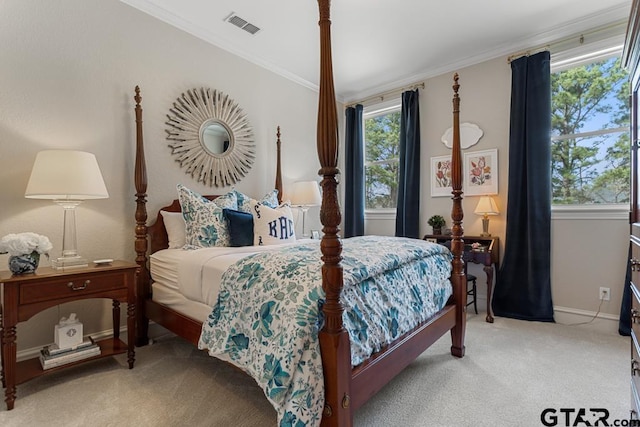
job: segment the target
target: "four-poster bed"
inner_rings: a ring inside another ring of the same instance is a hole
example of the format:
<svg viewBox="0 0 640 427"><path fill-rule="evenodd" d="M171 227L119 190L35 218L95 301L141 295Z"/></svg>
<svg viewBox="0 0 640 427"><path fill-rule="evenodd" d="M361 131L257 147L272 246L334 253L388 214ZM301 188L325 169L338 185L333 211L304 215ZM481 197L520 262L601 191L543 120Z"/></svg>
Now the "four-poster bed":
<svg viewBox="0 0 640 427"><path fill-rule="evenodd" d="M318 334L324 381L324 409L321 421L326 426L352 426L354 410L358 408L432 344L450 330L452 340L451 353L457 357L463 357L466 316L466 285L462 256L462 168L459 133L459 116L458 77L454 76L452 174L453 202L452 213L452 247L453 259L450 280L452 289L451 296L441 309L398 338L357 366L352 367L350 338L343 322L344 307L340 300L345 274L342 263L343 243L338 235L341 218L337 193L338 131L332 71L330 25L330 0L318 0L320 14L321 62L317 138L317 148L321 169L323 197L320 215L324 234L320 246L323 261L321 277L325 298L322 307L324 322ZM168 246L167 232L163 216L159 212L154 225L147 227L146 193L147 189L147 178L143 142L141 96L136 86L136 112L137 135L135 170L136 204L136 261L140 267L138 284L137 331L137 345L147 344L148 321L152 320L195 344L199 342L203 327L203 321L154 300L151 287L152 281L148 265L148 252L153 253ZM177 200L160 210L179 213L181 207ZM282 195L278 131L278 166L276 186Z"/></svg>

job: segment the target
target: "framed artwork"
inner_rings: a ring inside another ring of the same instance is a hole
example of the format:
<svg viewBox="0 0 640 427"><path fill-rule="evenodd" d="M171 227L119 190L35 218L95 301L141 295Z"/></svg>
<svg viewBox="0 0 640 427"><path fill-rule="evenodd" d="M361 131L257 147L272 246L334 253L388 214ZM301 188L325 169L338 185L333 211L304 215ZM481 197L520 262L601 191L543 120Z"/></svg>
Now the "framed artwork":
<svg viewBox="0 0 640 427"><path fill-rule="evenodd" d="M450 154L445 156L431 157L431 197L451 196L452 189L451 186L451 158Z"/></svg>
<svg viewBox="0 0 640 427"><path fill-rule="evenodd" d="M463 176L463 190L465 195L469 196L492 195L498 194L498 152L496 148L488 150L464 153Z"/></svg>

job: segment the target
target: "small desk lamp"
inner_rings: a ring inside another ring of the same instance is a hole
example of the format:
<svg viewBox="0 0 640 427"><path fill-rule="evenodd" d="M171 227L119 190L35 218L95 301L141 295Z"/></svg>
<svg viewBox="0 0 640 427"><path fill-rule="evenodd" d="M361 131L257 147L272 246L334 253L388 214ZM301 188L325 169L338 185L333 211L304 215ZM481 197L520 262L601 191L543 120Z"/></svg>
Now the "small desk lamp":
<svg viewBox="0 0 640 427"><path fill-rule="evenodd" d="M95 155L86 152L67 150L49 150L39 152L36 157L25 194L25 198L42 199L50 199L64 209L64 220L62 256L52 261L52 268L57 269L88 266L87 260L78 255L77 248L75 214L75 207L86 199L109 198Z"/></svg>
<svg viewBox="0 0 640 427"><path fill-rule="evenodd" d="M479 215L483 215L482 221L483 227L483 231L481 234L482 237L488 237L492 235L488 232L489 224L489 220L488 215L498 215L499 211L495 202L492 197L488 196L482 196L479 201L474 212L474 213Z"/></svg>
<svg viewBox="0 0 640 427"><path fill-rule="evenodd" d="M299 182L295 182L293 185L291 198L290 198L292 206L298 207L302 212L302 238L307 238L310 236L306 233L305 224L305 219L306 213L311 206L317 206L321 204L322 200L319 189L319 184L315 181L303 181Z"/></svg>

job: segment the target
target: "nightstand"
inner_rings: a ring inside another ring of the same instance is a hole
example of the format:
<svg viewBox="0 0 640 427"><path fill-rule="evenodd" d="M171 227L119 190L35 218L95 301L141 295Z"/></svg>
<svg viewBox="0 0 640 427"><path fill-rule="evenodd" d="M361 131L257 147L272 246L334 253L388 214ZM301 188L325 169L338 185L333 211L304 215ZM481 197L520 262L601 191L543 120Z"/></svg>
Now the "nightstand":
<svg viewBox="0 0 640 427"><path fill-rule="evenodd" d="M7 271L0 272L0 283L2 287L2 304L0 308L0 317L2 369L2 382L5 389L5 400L8 410L13 409L16 396L16 386L36 377L87 361L127 352L129 369L133 368L135 357L134 349L135 335L135 284L137 264L123 261L115 261L110 264L60 270L49 268L40 268L33 274L13 276ZM17 345L16 324L29 319L36 314L48 308L68 302L90 298L107 298L112 300L113 330L113 337L98 341L102 354L90 358L46 370L42 369L38 357L16 363ZM127 303L127 344L119 339L121 303Z"/></svg>

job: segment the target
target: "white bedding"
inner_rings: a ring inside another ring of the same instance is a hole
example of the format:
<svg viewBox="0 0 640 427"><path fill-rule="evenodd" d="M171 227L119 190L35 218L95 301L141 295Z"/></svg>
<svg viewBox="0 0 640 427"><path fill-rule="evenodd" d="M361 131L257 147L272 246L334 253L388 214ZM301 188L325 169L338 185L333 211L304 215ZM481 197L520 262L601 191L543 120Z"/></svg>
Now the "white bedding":
<svg viewBox="0 0 640 427"><path fill-rule="evenodd" d="M188 300L205 304L211 308L216 303L220 287L221 277L228 267L246 256L259 252L269 251L307 241L306 239L295 242L278 245L235 247L213 247L194 250L172 249L166 249L156 252L150 256L150 271L153 281L158 283L167 288L177 291ZM154 292L153 300L159 302L166 303L158 299Z"/></svg>
<svg viewBox="0 0 640 427"><path fill-rule="evenodd" d="M157 282L152 283L153 300L159 303L202 323L203 323L212 311L211 307L203 303L190 300L186 298L176 290L167 287Z"/></svg>

